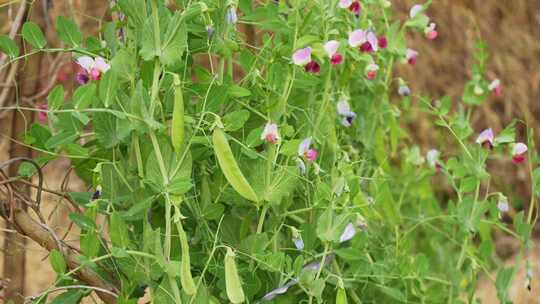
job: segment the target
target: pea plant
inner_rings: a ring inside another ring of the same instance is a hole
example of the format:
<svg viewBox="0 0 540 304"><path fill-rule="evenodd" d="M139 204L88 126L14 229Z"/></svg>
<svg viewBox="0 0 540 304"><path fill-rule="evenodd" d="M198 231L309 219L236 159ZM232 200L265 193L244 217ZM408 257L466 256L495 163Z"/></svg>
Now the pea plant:
<svg viewBox="0 0 540 304"><path fill-rule="evenodd" d="M394 70L398 64L421 69L421 55L406 40L407 35L421 35L430 40L439 39L436 24L427 16L431 1L413 6L406 18L398 18L390 0L286 1L205 1L118 0L109 8L117 18L103 24L99 37L84 37L73 21L66 17L56 19L57 34L65 47L50 49L39 27L28 21L20 33L33 52L70 52L80 68L75 80L80 84L68 99L61 84L51 90L45 102L33 108L3 107L35 111L37 118L22 139L39 153L32 163L22 164L19 174L29 178L55 158L68 158L77 175L88 185L89 192L67 192L65 198L78 206L68 219L81 230L79 247L70 256L62 246L53 246L49 259L58 276L52 286L31 300L43 304L52 291L63 290L52 303L77 303L95 290L106 303L479 303L475 293L480 279L494 283L500 303L511 303L507 290L517 269L533 269L525 254L533 245L530 235L536 219L538 160L531 131L518 119L499 132L473 129L471 117L478 105L503 92L500 80L486 78L487 47L478 42L474 66L461 98L430 97L414 93ZM531 173L531 204L527 210L513 204L512 193L503 193L491 177L488 163L505 163ZM439 140L427 151L415 144L415 133L404 125L419 113L429 117ZM505 266L495 251L495 235L509 235L522 245L514 266ZM14 42L2 35L0 46L12 61L24 59ZM525 138L518 137L517 126L527 129Z"/></svg>

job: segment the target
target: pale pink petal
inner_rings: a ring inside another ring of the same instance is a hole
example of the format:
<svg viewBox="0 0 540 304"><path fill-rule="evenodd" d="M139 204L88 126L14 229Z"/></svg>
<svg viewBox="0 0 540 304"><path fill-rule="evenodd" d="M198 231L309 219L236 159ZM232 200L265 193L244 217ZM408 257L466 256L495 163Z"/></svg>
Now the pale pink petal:
<svg viewBox="0 0 540 304"><path fill-rule="evenodd" d="M340 0L339 3L339 7L342 8L349 8L352 4L353 1L351 0Z"/></svg>
<svg viewBox="0 0 540 304"><path fill-rule="evenodd" d="M417 57L418 56L418 52L412 49L408 48L406 50L406 56L407 60L413 59Z"/></svg>
<svg viewBox="0 0 540 304"><path fill-rule="evenodd" d="M309 137L305 139L300 143L298 150L298 155L300 156L304 156L304 154L308 151L311 144L312 139L313 138Z"/></svg>
<svg viewBox="0 0 540 304"><path fill-rule="evenodd" d="M491 92L492 91L501 85L501 83L499 79L497 79L493 80L489 85L488 88Z"/></svg>
<svg viewBox="0 0 540 304"><path fill-rule="evenodd" d="M336 53L339 46L339 42L335 40L332 40L325 43L324 48L327 54L330 58L334 56Z"/></svg>
<svg viewBox="0 0 540 304"><path fill-rule="evenodd" d="M489 128L481 132L476 140L476 143L481 144L488 142L486 143L492 144L494 139L494 135L492 130L493 129Z"/></svg>
<svg viewBox="0 0 540 304"><path fill-rule="evenodd" d="M513 155L518 155L523 154L528 151L528 148L526 144L520 142L513 145Z"/></svg>
<svg viewBox="0 0 540 304"><path fill-rule="evenodd" d="M110 65L101 57L96 57L95 60L95 66L93 66L101 72L101 73L105 73L106 72L110 69Z"/></svg>
<svg viewBox="0 0 540 304"><path fill-rule="evenodd" d="M367 36L366 31L359 29L354 31L349 34L348 42L351 47L357 47L366 42L367 40Z"/></svg>
<svg viewBox="0 0 540 304"><path fill-rule="evenodd" d="M428 164L432 167L436 167L437 163L439 159L440 153L439 151L435 149L432 149L427 152L426 158L428 162Z"/></svg>
<svg viewBox="0 0 540 304"><path fill-rule="evenodd" d="M345 228L342 234L341 234L339 242L342 243L348 241L352 239L356 233L356 230L353 224L351 223L349 223Z"/></svg>
<svg viewBox="0 0 540 304"><path fill-rule="evenodd" d="M409 12L410 18L414 18L417 14L423 10L423 6L418 4L415 4L410 10L410 14Z"/></svg>
<svg viewBox="0 0 540 304"><path fill-rule="evenodd" d="M300 49L295 52L292 57L293 63L300 66L304 66L310 62L311 62L311 54L312 50L310 46L306 48Z"/></svg>
<svg viewBox="0 0 540 304"><path fill-rule="evenodd" d="M277 124L272 123L268 122L265 126L265 127L261 135L261 139L267 141L271 143L277 143L280 139L279 133L278 132L278 128Z"/></svg>
<svg viewBox="0 0 540 304"><path fill-rule="evenodd" d="M507 198L504 197L498 200L497 207L501 213L505 213L509 211L509 204Z"/></svg>
<svg viewBox="0 0 540 304"><path fill-rule="evenodd" d="M379 70L379 66L376 64L373 63L369 64L366 68L367 71L375 71Z"/></svg>
<svg viewBox="0 0 540 304"><path fill-rule="evenodd" d="M367 40L370 44L374 52L378 50L378 39L374 32L370 31L367 34Z"/></svg>
<svg viewBox="0 0 540 304"><path fill-rule="evenodd" d="M95 63L94 59L88 56L81 56L76 60L79 65L88 72L90 72L93 67L94 67Z"/></svg>

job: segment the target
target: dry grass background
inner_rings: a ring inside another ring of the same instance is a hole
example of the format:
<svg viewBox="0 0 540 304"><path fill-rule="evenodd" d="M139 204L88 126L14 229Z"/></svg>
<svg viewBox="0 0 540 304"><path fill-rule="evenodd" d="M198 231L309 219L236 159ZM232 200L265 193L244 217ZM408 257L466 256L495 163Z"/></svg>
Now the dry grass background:
<svg viewBox="0 0 540 304"><path fill-rule="evenodd" d="M489 126L499 131L514 118L520 118L535 130L539 130L540 118L540 0L435 0L428 14L438 23L439 38L431 42L419 34L411 35L409 44L420 52L419 64L414 68L403 65L396 72L408 82L413 91L426 92L435 98L445 95L452 95L457 103L464 84L470 77L469 69L476 39L483 39L489 44L491 57L487 68L490 78L500 78L504 86L504 95L500 98L492 98L473 115L476 130ZM52 1L51 20L58 14L74 16L87 33L95 32L105 14L104 9L109 1L99 0L93 1L72 0L68 1ZM31 295L45 289L54 277L46 259L46 253L35 244L30 244L27 253L27 277L26 294ZM528 194L527 188L528 180L526 173L497 163L492 169L504 176L504 183L499 183L501 188L516 189L515 193L525 198ZM429 121L420 116L416 123L409 127L422 146L431 147L437 139ZM511 292L517 303L540 303L536 290L540 290L540 284L533 282L533 293L528 293L523 286L524 273L520 272ZM51 225L64 230L67 222L65 207L57 208L59 203L51 197L45 197L51 216ZM61 178L70 166L66 161L58 161L47 168L47 182L51 188L58 187ZM479 290L485 303L497 303L493 288L485 286ZM413 2L409 0L394 0L392 5L405 16ZM8 142L3 135L0 139L0 161L7 159ZM0 134L9 135L9 120L0 117ZM85 187L73 176L70 186L73 190L81 190ZM531 259L540 266L540 247L531 253ZM0 6L0 20L5 20L7 9ZM1 21L0 30L5 32L8 26ZM540 143L540 131L535 134L536 140ZM523 138L524 129L522 125L519 129ZM71 72L68 64L67 73ZM535 273L540 274L539 267ZM0 246L3 239L0 235ZM0 258L0 274L2 268Z"/></svg>

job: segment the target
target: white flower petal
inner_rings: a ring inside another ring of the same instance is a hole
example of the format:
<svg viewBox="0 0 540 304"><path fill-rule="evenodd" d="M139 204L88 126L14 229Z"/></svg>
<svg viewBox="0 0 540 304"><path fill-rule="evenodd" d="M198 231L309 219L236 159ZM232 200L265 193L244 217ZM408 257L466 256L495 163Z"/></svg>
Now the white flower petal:
<svg viewBox="0 0 540 304"><path fill-rule="evenodd" d="M339 7L342 8L348 8L352 5L353 1L351 0L340 0L339 3Z"/></svg>
<svg viewBox="0 0 540 304"><path fill-rule="evenodd" d="M351 47L357 47L367 41L367 36L366 31L362 30L363 29L359 29L354 31L349 34L348 42Z"/></svg>
<svg viewBox="0 0 540 304"><path fill-rule="evenodd" d="M301 49L300 49L295 52L292 57L294 64L301 66L303 66L307 64L311 61L311 55L312 49L309 47Z"/></svg>
<svg viewBox="0 0 540 304"><path fill-rule="evenodd" d="M94 67L95 63L94 59L88 56L82 56L77 59L77 63L84 69L89 72Z"/></svg>
<svg viewBox="0 0 540 304"><path fill-rule="evenodd" d="M498 87L499 87L501 83L499 79L497 79L493 80L489 85L488 88L491 92L492 91Z"/></svg>
<svg viewBox="0 0 540 304"><path fill-rule="evenodd" d="M526 144L520 142L513 145L513 155L518 155L523 154L528 151L528 148Z"/></svg>
<svg viewBox="0 0 540 304"><path fill-rule="evenodd" d="M476 140L476 143L481 144L488 142L491 144L492 144L494 139L494 135L492 130L493 129L489 128L487 129L486 129L480 133Z"/></svg>
<svg viewBox="0 0 540 304"><path fill-rule="evenodd" d="M298 150L298 155L301 156L302 156L308 151L311 144L312 138L310 137L306 138L300 143Z"/></svg>
<svg viewBox="0 0 540 304"><path fill-rule="evenodd" d="M411 8L409 14L410 18L414 18L415 16L423 10L423 6L419 4L417 4L412 7Z"/></svg>
<svg viewBox="0 0 540 304"><path fill-rule="evenodd" d="M440 154L440 152L439 151L435 149L432 149L427 152L426 158L428 162L428 163L431 167L435 167L438 161Z"/></svg>
<svg viewBox="0 0 540 304"><path fill-rule="evenodd" d="M103 73L107 72L110 69L110 65L101 57L96 57L95 60L94 64L94 68L98 69L99 71Z"/></svg>
<svg viewBox="0 0 540 304"><path fill-rule="evenodd" d="M356 234L356 230L353 224L352 223L348 223L340 237L340 243L342 243L351 240L354 236Z"/></svg>
<svg viewBox="0 0 540 304"><path fill-rule="evenodd" d="M348 102L346 100L342 99L337 104L337 110L338 114L343 116L347 115L351 112L350 110L350 106Z"/></svg>
<svg viewBox="0 0 540 304"><path fill-rule="evenodd" d="M325 43L324 48L329 58L335 55L339 46L340 43L339 42L335 40L332 40Z"/></svg>

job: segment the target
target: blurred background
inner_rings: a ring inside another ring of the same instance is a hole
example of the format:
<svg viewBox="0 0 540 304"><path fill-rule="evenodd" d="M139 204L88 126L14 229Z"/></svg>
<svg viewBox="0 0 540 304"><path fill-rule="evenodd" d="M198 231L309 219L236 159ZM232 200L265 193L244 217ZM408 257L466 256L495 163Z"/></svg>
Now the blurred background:
<svg viewBox="0 0 540 304"><path fill-rule="evenodd" d="M540 120L540 0L436 0L427 13L438 25L439 37L434 41L427 40L420 33L409 35L409 46L420 52L417 66L399 65L395 74L405 79L414 93L427 94L435 100L447 94L457 103L462 93L464 84L471 78L470 69L475 42L482 39L489 45L488 79L500 78L504 89L502 97L492 97L474 113L473 118L476 132L491 126L497 133L515 118L520 120L517 126L519 139L525 142L525 124L537 131ZM76 68L69 54L42 54L30 56L25 62L14 64L0 72L0 107L16 105L33 107L46 102L47 92L57 83L62 83L67 92L72 92ZM36 295L48 287L55 276L47 261L47 252L30 240L19 237L0 218L0 304L2 295L22 299L21 289L25 296ZM112 18L108 9L111 1L97 0L39 0L21 4L21 0L0 0L0 34L9 34L13 24L26 17L40 25L46 34L50 45L58 44L54 31L54 21L58 15L70 16L80 25L86 35L98 34L103 22ZM15 155L28 155L32 153L18 144L31 113L0 110L0 163ZM504 180L494 181L494 185L509 195L515 208L525 208L529 197L530 180L527 171L508 164L493 162L489 167L495 176L503 176ZM55 196L46 194L42 203L43 213L49 215L50 226L74 244L78 235L75 227L69 227L67 215L71 207L59 201ZM68 162L59 160L44 168L46 188L74 191L86 191L84 184L72 173ZM441 135L433 129L431 119L418 112L413 112L408 125L411 134L424 151L437 147ZM515 303L540 303L540 297L534 296L540 284L534 279L531 293L524 288L524 274L522 270L514 282L511 293ZM519 246L500 236L497 251L500 256L511 261ZM392 5L404 21L414 1L393 0ZM487 284L482 284L478 291L486 303L498 303L494 290ZM535 273L540 274L540 249L531 251L531 260L537 265ZM240 30L252 36L252 29L241 26ZM535 135L536 142L540 142L540 130Z"/></svg>

